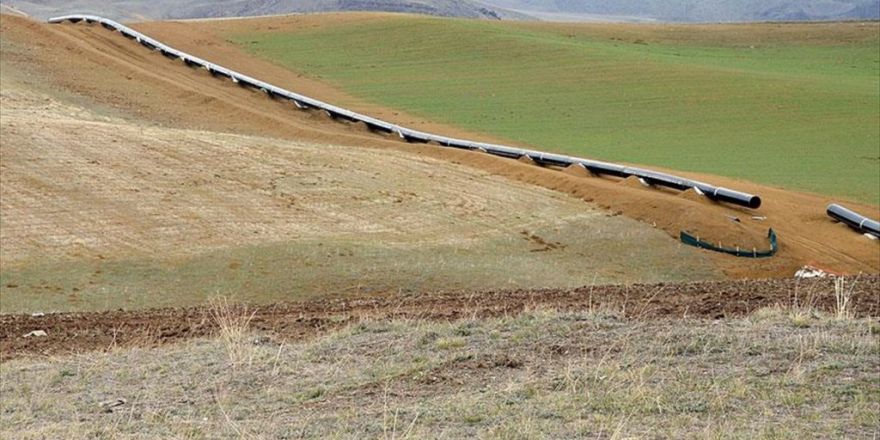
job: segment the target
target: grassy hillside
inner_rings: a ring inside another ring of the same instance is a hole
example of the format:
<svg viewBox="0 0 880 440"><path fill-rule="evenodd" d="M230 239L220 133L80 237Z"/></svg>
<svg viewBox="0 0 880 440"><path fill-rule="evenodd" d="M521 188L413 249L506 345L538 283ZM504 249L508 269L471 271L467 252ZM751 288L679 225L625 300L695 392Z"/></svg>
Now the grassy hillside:
<svg viewBox="0 0 880 440"><path fill-rule="evenodd" d="M0 132L0 313L16 313L196 305L219 293L255 303L369 292L416 292L449 289L485 290L502 288L569 287L591 284L698 280L718 277L707 256L678 243L661 231L622 216L610 216L573 197L438 160L402 153L391 156L378 150L152 126L119 118L113 109L79 107L66 92L34 90L48 81L21 58L31 53L5 39L2 49Z"/></svg>
<svg viewBox="0 0 880 440"><path fill-rule="evenodd" d="M388 161L377 151L198 132L66 119L58 113L75 114L78 108L29 112L13 106L17 97L9 94L4 81L0 192L2 215L0 238L0 313L132 309L162 306L192 306L221 293L255 303L372 292L415 292L448 289L538 288L639 281L683 281L717 277L706 257L684 247L659 231L622 216L608 217L575 198L481 174L459 166L404 155ZM112 149L88 139L112 139ZM38 125L41 138L32 142L33 131ZM94 138L75 137L87 129ZM599 247L603 253L584 253Z"/></svg>
<svg viewBox="0 0 880 440"><path fill-rule="evenodd" d="M330 22L294 30L229 35L247 50L336 85L357 96L429 118L549 150L597 158L719 174L880 204L880 27L876 24L697 27L631 27L518 24L391 16L385 20Z"/></svg>

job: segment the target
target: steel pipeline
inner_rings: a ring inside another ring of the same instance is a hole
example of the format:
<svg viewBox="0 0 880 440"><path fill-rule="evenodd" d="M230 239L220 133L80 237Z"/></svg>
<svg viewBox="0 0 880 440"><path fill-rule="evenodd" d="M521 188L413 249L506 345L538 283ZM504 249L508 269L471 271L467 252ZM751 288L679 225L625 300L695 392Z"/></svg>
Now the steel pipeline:
<svg viewBox="0 0 880 440"><path fill-rule="evenodd" d="M831 203L826 210L827 215L863 233L870 234L876 237L880 238L880 222L869 218L855 212L841 205Z"/></svg>
<svg viewBox="0 0 880 440"><path fill-rule="evenodd" d="M286 90L178 50L115 21L94 15L67 15L48 19L49 23L77 22L97 23L105 28L116 31L150 49L159 52L170 59L179 59L191 67L204 69L215 76L225 77L240 85L261 90L270 97L288 99L300 109L316 108L325 111L332 118L363 122L372 130L396 134L407 142L420 143L434 142L442 146L485 152L493 155L516 159L527 157L540 165L562 167L579 166L596 175L609 175L623 178L635 176L647 184L682 190L692 189L710 199L756 209L762 204L759 196L669 174L611 163L501 145L458 139L414 130L364 115Z"/></svg>

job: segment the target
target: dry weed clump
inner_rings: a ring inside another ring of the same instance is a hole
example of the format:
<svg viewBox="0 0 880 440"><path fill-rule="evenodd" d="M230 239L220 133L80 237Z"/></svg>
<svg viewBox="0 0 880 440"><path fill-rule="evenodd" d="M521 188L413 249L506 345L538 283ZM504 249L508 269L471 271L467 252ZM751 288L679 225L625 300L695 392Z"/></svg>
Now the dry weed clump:
<svg viewBox="0 0 880 440"><path fill-rule="evenodd" d="M256 312L249 310L248 305L232 302L227 297L215 297L209 303L208 312L217 327L217 336L222 343L228 356L229 363L234 367L251 366L254 356L254 343L249 339L250 333L250 324Z"/></svg>
<svg viewBox="0 0 880 440"><path fill-rule="evenodd" d="M834 290L836 303L835 308L835 314L838 319L849 319L853 316L853 312L851 309L851 304L853 297L855 286L858 280L853 281L847 289L847 280L841 276L834 279Z"/></svg>
<svg viewBox="0 0 880 440"><path fill-rule="evenodd" d="M787 303L782 303L756 310L751 314L750 319L759 321L772 320L781 316L786 317L790 324L798 328L808 328L821 323L830 319L845 322L854 320L858 313L855 306L857 291L858 278L833 277L832 291L817 289L817 284L808 284L804 289L799 285L794 288ZM834 302L830 306L822 307L819 302L823 299L833 298Z"/></svg>

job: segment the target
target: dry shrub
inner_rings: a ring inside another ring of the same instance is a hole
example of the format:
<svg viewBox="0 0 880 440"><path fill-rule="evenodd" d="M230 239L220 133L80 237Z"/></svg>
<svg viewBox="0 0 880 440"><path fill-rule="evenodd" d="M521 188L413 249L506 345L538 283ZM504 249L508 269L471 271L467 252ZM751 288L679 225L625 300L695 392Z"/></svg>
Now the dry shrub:
<svg viewBox="0 0 880 440"><path fill-rule="evenodd" d="M850 284L849 288L847 290L846 279L842 277L837 277L834 281L834 290L836 302L835 309L835 314L838 319L848 319L853 316L851 304L855 286L857 280Z"/></svg>
<svg viewBox="0 0 880 440"><path fill-rule="evenodd" d="M217 336L224 345L231 365L235 367L246 365L251 365L254 354L254 346L248 339L250 324L257 311L250 311L247 305L231 302L225 297L217 297L210 301L208 310L210 315L217 327Z"/></svg>

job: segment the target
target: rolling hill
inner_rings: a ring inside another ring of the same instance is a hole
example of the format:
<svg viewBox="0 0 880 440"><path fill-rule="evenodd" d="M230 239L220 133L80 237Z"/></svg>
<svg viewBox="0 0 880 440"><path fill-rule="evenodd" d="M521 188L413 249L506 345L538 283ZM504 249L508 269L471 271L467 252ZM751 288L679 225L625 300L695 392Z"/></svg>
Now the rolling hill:
<svg viewBox="0 0 880 440"><path fill-rule="evenodd" d="M0 29L0 438L644 438L870 438L878 432L880 351L880 261L877 244L822 215L826 197L709 175L687 174L765 196L759 211L717 203L695 193L663 190L633 180L591 176L582 168L541 167L530 161L413 142L285 99L158 52L94 23L50 25L4 15ZM438 122L346 92L351 79L301 73L255 49L268 34L389 22L396 14L335 14L240 20L138 23L133 26L171 45L271 83L387 120L433 132L498 142L492 135ZM392 55L362 64L378 42L334 36L327 50L352 60L351 66L317 54L306 61L359 74L391 91L378 74L410 73L436 96L476 81L478 99L506 92L504 68L480 72L472 59L434 68ZM859 27L803 28L785 26L783 32L762 27L700 29L729 46L753 45L753 32L770 32L776 42L859 44ZM784 241L773 259L738 258L688 247L676 241L681 228L734 242L765 234L771 226ZM624 59L632 46L665 44L707 65L714 61L673 40L694 38L677 27L608 27ZM609 48L597 43L585 48L581 28L561 28L562 38L535 31L523 35L564 62L563 37L580 57L609 55ZM781 62L726 60L727 70L751 80L789 76L783 67L803 67L803 59L783 46ZM439 37L421 17L384 44L411 55L426 43L406 44L411 36ZM861 65L850 78L820 56L810 75L842 82L837 90L860 89ZM545 59L503 39L522 79ZM804 263L856 275L807 280L790 277ZM476 41L458 21L448 22L462 45ZM681 282L722 276L763 279ZM550 67L551 79L572 73ZM496 74L502 87L494 88L487 75ZM635 93L652 89L633 81ZM726 83L720 94L738 93ZM454 47L451 37L435 43ZM616 129L631 129L626 119Z"/></svg>
<svg viewBox="0 0 880 440"><path fill-rule="evenodd" d="M699 280L722 276L709 257L684 246L660 230L628 217L611 215L577 197L465 165L468 156L426 147L417 148L272 101L259 94L177 64L97 27L52 26L4 16L0 81L0 213L0 302L4 313L196 305L215 295L229 295L254 303L365 293L569 286L608 282ZM502 165L513 173L533 170L531 165L487 157L486 168ZM584 253L593 248L604 248L603 253ZM558 272L551 281L543 274Z"/></svg>
<svg viewBox="0 0 880 440"><path fill-rule="evenodd" d="M5 308L22 311L40 304L59 310L194 304L214 293L246 291L248 301L272 301L318 295L397 291L590 284L596 282L664 281L711 278L720 272L730 277L788 275L807 262L846 272L875 270L873 243L822 215L827 199L713 176L695 175L691 177L763 195L762 221L751 221L743 209L710 202L693 194L648 189L637 181L594 178L472 152L409 144L296 108L156 54L99 26L43 25L12 17L3 17L3 101L2 207L0 296ZM254 20L142 23L137 27L180 48L290 89L423 130L492 141L492 136L434 122L362 99L245 52L228 37L242 29L300 29L312 20L386 23L399 15L341 14L334 16L295 16ZM748 249L765 247L768 226L786 238L786 245L771 263L718 258L677 243L681 229ZM556 272L551 282L543 273Z"/></svg>

